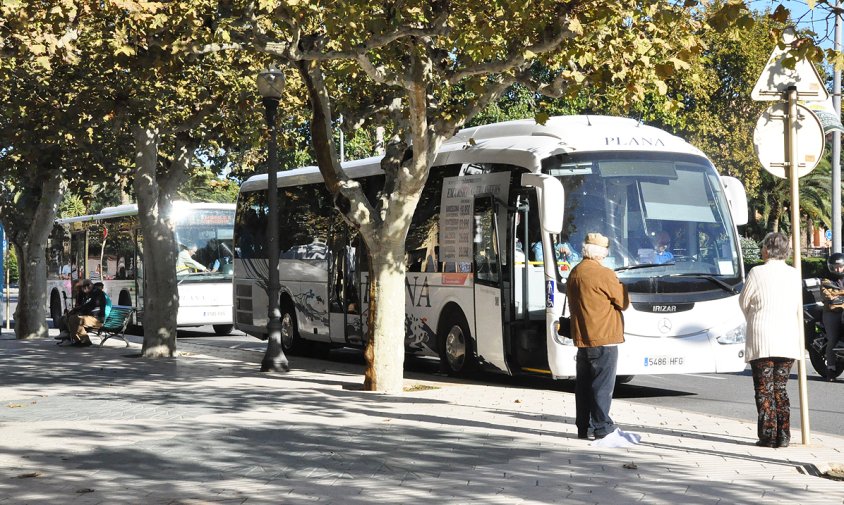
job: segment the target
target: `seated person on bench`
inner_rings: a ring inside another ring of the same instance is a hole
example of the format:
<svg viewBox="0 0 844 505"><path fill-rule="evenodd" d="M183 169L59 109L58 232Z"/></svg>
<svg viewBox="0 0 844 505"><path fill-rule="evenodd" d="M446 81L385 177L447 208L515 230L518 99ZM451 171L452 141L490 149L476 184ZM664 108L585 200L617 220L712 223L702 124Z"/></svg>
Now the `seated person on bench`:
<svg viewBox="0 0 844 505"><path fill-rule="evenodd" d="M88 294L84 292L82 287L85 280L83 280L75 285L73 288L74 293L73 298L74 301L73 306L69 311L66 307L64 313L57 323L57 327L60 331L60 335L55 338L58 340L69 340L70 336L68 328L68 318L72 312L76 311L81 305L83 305L88 298Z"/></svg>
<svg viewBox="0 0 844 505"><path fill-rule="evenodd" d="M103 290L103 283L99 282L92 284L91 281L86 279L79 288L88 295L87 300L80 306L69 313L68 320L68 324L72 345L81 346L90 346L91 342L87 332L88 328L96 329L101 327L107 315L108 308L110 307L107 296Z"/></svg>

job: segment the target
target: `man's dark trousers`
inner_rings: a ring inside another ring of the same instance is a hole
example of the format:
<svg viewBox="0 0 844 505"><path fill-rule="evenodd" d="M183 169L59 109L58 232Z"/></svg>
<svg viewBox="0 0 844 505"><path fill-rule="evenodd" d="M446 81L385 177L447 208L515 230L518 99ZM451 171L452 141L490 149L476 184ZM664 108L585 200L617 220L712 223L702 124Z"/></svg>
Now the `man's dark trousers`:
<svg viewBox="0 0 844 505"><path fill-rule="evenodd" d="M618 346L601 346L595 347L578 349L576 361L576 424L579 436L584 439L591 426L596 438L602 438L614 430L615 426L609 414L615 384L618 356Z"/></svg>

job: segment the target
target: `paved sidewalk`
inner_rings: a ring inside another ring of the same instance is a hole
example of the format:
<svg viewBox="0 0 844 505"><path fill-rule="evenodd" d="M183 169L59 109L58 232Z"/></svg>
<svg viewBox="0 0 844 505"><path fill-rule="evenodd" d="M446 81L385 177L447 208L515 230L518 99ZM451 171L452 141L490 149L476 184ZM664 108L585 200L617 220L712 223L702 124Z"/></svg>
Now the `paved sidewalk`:
<svg viewBox="0 0 844 505"><path fill-rule="evenodd" d="M573 395L564 392L477 384L409 373L404 395L391 396L360 391L361 366L294 357L289 374L262 374L256 370L261 356L254 352L219 349L180 342L180 358L153 360L138 359L139 347L109 340L103 348L56 347L53 340L18 341L3 329L0 350L0 504L48 503L263 504L387 504L470 503L493 504L628 504L844 503L844 484L810 474L844 462L844 438L814 433L813 445L777 449L755 448L755 423L652 407L619 400L613 402L613 417L624 429L642 435L642 444L628 449L605 449L576 438Z"/></svg>

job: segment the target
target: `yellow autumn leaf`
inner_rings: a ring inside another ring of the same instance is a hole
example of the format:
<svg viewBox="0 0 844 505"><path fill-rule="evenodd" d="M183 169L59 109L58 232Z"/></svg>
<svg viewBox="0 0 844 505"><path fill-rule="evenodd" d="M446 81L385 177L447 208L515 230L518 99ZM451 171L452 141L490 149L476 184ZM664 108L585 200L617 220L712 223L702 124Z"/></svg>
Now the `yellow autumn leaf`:
<svg viewBox="0 0 844 505"><path fill-rule="evenodd" d="M130 46L126 45L124 45L115 50L114 55L118 55L123 54L127 56L134 56L136 53L134 49Z"/></svg>
<svg viewBox="0 0 844 505"><path fill-rule="evenodd" d="M156 12L164 7L164 3L160 2L140 2L140 6L143 10L151 12Z"/></svg>
<svg viewBox="0 0 844 505"><path fill-rule="evenodd" d="M677 58L670 58L669 62L670 61L674 64L675 68L680 69L689 69L691 65L687 62Z"/></svg>
<svg viewBox="0 0 844 505"><path fill-rule="evenodd" d="M130 12L135 12L140 9L140 5L136 2L132 1L118 0L112 0L112 4L120 9L123 9Z"/></svg>
<svg viewBox="0 0 844 505"><path fill-rule="evenodd" d="M49 57L45 56L41 56L37 58L36 57L35 62L36 64L44 68L44 69L51 70L51 65Z"/></svg>
<svg viewBox="0 0 844 505"><path fill-rule="evenodd" d="M583 35L583 28L580 22L577 18L568 18L568 28L574 33L579 35Z"/></svg>

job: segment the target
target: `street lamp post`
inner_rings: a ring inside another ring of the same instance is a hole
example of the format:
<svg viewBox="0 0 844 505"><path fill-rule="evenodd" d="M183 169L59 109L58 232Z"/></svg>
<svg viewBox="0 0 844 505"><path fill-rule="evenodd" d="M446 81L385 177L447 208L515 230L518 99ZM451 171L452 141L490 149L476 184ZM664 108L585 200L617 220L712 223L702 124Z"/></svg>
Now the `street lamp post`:
<svg viewBox="0 0 844 505"><path fill-rule="evenodd" d="M267 349L261 365L261 372L280 371L289 371L289 365L281 344L281 327L279 301L280 288L278 267L279 249L279 230L277 173L278 169L276 137L276 113L284 85L284 76L280 69L271 68L259 73L257 80L258 90L262 97L262 101L265 108L265 118L270 135L268 165L268 218L266 236L266 247L268 255L268 320L267 324L268 342Z"/></svg>

